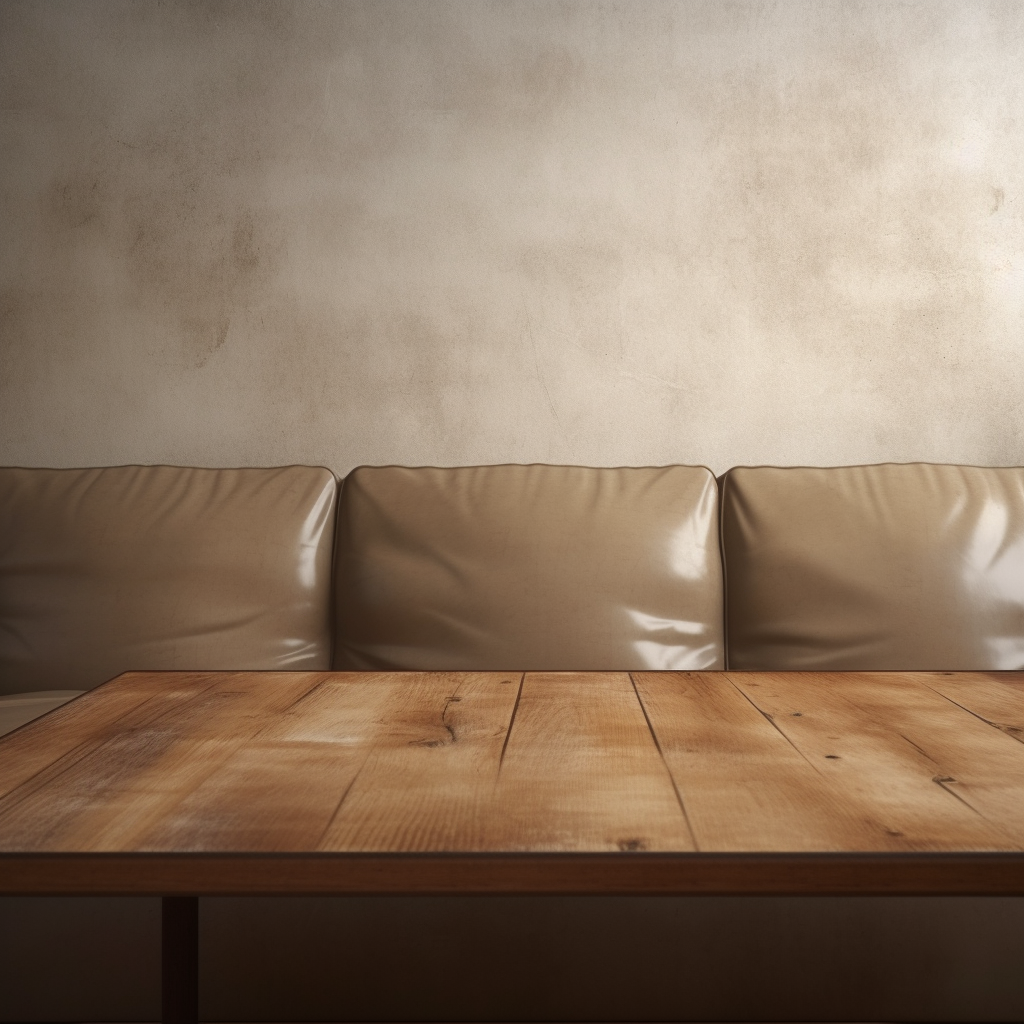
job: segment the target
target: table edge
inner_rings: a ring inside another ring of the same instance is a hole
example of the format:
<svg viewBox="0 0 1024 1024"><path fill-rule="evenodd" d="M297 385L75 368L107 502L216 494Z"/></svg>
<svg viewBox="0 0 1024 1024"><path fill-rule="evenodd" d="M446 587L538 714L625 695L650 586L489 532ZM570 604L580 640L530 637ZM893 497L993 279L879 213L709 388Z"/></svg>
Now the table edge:
<svg viewBox="0 0 1024 1024"><path fill-rule="evenodd" d="M1024 895L1024 853L698 853L160 853L0 853L0 895L527 895Z"/></svg>

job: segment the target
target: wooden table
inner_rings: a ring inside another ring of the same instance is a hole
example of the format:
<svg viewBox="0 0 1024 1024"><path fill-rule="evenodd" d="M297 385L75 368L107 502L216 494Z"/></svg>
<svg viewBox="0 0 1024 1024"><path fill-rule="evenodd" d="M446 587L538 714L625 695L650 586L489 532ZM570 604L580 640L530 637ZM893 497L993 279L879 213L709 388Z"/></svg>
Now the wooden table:
<svg viewBox="0 0 1024 1024"><path fill-rule="evenodd" d="M164 1020L196 1020L198 895L307 894L629 893L636 894L1024 894L1024 673L132 673L123 675L0 740L0 894L147 894L164 896Z"/></svg>

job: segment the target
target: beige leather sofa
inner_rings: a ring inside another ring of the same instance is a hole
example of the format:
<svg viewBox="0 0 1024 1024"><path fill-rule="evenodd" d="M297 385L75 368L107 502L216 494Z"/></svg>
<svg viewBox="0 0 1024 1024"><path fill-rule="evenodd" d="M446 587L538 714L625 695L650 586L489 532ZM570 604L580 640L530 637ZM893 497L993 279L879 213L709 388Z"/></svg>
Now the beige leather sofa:
<svg viewBox="0 0 1024 1024"><path fill-rule="evenodd" d="M331 658L330 583L337 485L329 470L303 468L220 470L132 466L83 470L0 469L0 726L10 728L127 669L325 669Z"/></svg>
<svg viewBox="0 0 1024 1024"><path fill-rule="evenodd" d="M146 467L81 470L0 469L0 728L15 725L126 669L525 668L567 669L810 668L1024 668L1024 471L917 465L834 469L735 468L719 481L702 468L594 469L540 466L355 470L341 485L324 469L216 470ZM380 899L203 901L201 1015L209 1020L1021 1019L1024 1015L1024 901L893 899ZM0 900L0 1020L154 1020L158 1007L158 904L154 900Z"/></svg>
<svg viewBox="0 0 1024 1024"><path fill-rule="evenodd" d="M739 468L729 471L722 480L722 541L728 584L729 667L737 669L842 670L1003 670L1024 668L1024 470L923 464L835 468Z"/></svg>

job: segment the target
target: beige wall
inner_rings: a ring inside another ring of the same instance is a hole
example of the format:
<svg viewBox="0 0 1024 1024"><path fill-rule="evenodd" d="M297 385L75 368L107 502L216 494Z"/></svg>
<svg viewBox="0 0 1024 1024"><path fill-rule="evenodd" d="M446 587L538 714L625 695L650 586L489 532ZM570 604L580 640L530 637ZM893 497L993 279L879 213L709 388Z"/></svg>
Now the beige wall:
<svg viewBox="0 0 1024 1024"><path fill-rule="evenodd" d="M0 6L0 463L58 465L163 462L215 465L315 462L343 472L357 463L456 464L507 461L637 464L838 463L914 459L1021 465L1024 454L1024 4L1017 2L644 2L136 3L5 3Z"/></svg>

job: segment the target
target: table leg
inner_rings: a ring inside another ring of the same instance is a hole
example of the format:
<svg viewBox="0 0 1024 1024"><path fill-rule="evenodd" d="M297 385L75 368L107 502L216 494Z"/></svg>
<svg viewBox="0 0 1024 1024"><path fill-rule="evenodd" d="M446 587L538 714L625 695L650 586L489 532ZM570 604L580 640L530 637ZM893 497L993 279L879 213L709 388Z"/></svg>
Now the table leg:
<svg viewBox="0 0 1024 1024"><path fill-rule="evenodd" d="M162 1024L198 1024L198 897L163 897L162 903Z"/></svg>

